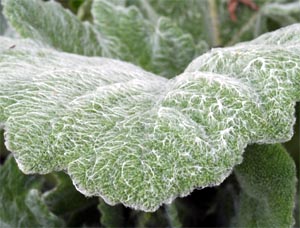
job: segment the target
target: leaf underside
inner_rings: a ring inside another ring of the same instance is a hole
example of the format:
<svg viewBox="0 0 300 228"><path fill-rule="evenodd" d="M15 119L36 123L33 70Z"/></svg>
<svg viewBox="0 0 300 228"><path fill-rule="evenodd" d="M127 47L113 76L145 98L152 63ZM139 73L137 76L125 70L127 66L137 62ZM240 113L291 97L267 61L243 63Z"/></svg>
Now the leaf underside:
<svg viewBox="0 0 300 228"><path fill-rule="evenodd" d="M100 196L108 203L112 205L120 202L127 206L146 211L154 211L163 203L170 203L175 197L188 195L194 188L218 185L230 174L234 166L241 163L244 149L250 143L267 143L282 142L290 139L295 119L293 115L295 102L300 100L300 25L296 24L274 32L266 34L250 42L240 44L230 48L215 49L195 59L182 74L170 80L145 71L140 68L128 63L105 58L87 57L59 52L27 40L17 40L0 37L0 123L5 126L6 146L14 155L21 170L26 173L47 173L57 170L65 170L71 177L78 190L88 196Z"/></svg>

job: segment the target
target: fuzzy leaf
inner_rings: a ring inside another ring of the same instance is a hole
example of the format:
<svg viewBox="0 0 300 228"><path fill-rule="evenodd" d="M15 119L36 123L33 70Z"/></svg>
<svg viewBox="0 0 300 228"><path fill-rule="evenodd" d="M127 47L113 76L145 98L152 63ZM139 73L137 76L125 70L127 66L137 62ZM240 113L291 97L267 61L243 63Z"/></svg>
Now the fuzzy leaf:
<svg viewBox="0 0 300 228"><path fill-rule="evenodd" d="M189 62L192 60L196 53L196 46L191 35L183 32L180 28L169 19L162 17L152 23L144 17L137 7L134 6L126 7L120 4L115 4L102 0L95 0L92 9L92 13L94 17L97 30L102 34L112 40L117 40L119 45L115 44L122 53L121 59L137 64L146 69L169 78L177 74L182 72ZM205 47L202 47L201 53L205 52Z"/></svg>
<svg viewBox="0 0 300 228"><path fill-rule="evenodd" d="M149 22L145 20L139 11L136 7L132 7L126 8L124 6L112 3L108 1L98 0L94 0L92 8L92 14L94 18L96 29L111 40L116 40L119 47L118 49L121 50L122 56L121 58L126 61L130 61L142 66L146 66L149 62L150 56L150 36L152 27Z"/></svg>
<svg viewBox="0 0 300 228"><path fill-rule="evenodd" d="M254 145L247 148L243 163L235 168L235 173L242 189L239 205L237 210L238 214L234 222L234 226L241 227L292 227L294 223L293 215L294 203L294 199L296 191L296 172L294 163L289 155L281 145L277 144L278 145Z"/></svg>
<svg viewBox="0 0 300 228"><path fill-rule="evenodd" d="M49 211L41 197L41 193L37 190L39 187L38 178L33 176L27 176L21 173L12 157L9 157L3 166L0 166L0 201L1 205L0 210L0 226L4 228L9 227L63 227L64 222Z"/></svg>
<svg viewBox="0 0 300 228"><path fill-rule="evenodd" d="M202 53L206 50L206 46L196 46L191 35L183 32L179 27L168 19L162 18L154 22L145 19L138 8L133 6L126 8L123 1L111 1L97 0L93 1L92 9L92 13L94 20L94 24L79 21L72 13L53 1L45 3L40 0L3 0L4 11L7 18L21 36L27 38L32 38L57 49L68 52L91 56L99 56L110 57L132 62L146 69L169 78L181 73L196 54ZM38 15L33 18L32 15Z"/></svg>
<svg viewBox="0 0 300 228"><path fill-rule="evenodd" d="M104 40L94 29L90 24L80 22L70 11L65 9L59 4L54 1L46 2L46 3L39 0L2 0L4 8L4 14L11 24L22 37L35 39L45 44L66 52L70 52L85 55L103 55L105 51L104 48L107 46Z"/></svg>
<svg viewBox="0 0 300 228"><path fill-rule="evenodd" d="M244 149L249 143L265 143L289 140L292 135L292 129L295 119L293 115L295 102L300 100L300 39L300 23L263 36L252 42L241 44L231 48L215 49L192 62L186 72L170 80L147 72L129 63L103 58L91 58L59 52L43 48L31 41L1 38L0 47L0 120L5 126L6 145L13 153L22 171L26 173L48 173L54 170L65 170L71 177L78 190L88 196L94 195L103 197L106 202L112 205L120 202L127 206L147 211L154 211L163 203L168 203L176 197L189 194L194 188L218 185L230 174L234 166L241 162ZM8 49L13 44L17 46L13 49Z"/></svg>

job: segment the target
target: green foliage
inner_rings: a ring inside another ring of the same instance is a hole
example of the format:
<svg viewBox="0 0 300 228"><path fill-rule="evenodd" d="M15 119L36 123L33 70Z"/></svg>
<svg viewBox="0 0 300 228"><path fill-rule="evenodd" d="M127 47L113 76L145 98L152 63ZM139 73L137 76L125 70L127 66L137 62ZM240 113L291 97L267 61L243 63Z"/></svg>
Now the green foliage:
<svg viewBox="0 0 300 228"><path fill-rule="evenodd" d="M98 207L99 210L101 214L101 224L105 227L109 228L114 227L123 227L124 225L123 208L121 205L111 206L107 204L101 199L100 200Z"/></svg>
<svg viewBox="0 0 300 228"><path fill-rule="evenodd" d="M91 25L87 23L83 23L73 15L70 11L65 9L59 4L53 1L47 2L43 2L39 0L30 0L26 1L22 0L2 0L4 8L4 14L11 24L22 37L34 38L34 39L63 51L86 55L103 55L103 47L100 46L101 38Z"/></svg>
<svg viewBox="0 0 300 228"><path fill-rule="evenodd" d="M284 26L299 22L299 9L300 11L299 1L290 2L285 0L254 0L260 8L256 11L252 10L247 6L240 4L237 9L237 21L232 21L227 10L228 4L228 0L184 0L172 0L174 1L164 0L160 1L154 0L128 0L128 5L135 5L139 7L145 16L151 20L157 20L160 15L171 18L182 30L192 35L196 44L204 39L210 46L220 46L231 45L241 41L250 40L265 32L274 30Z"/></svg>
<svg viewBox="0 0 300 228"><path fill-rule="evenodd" d="M45 203L53 213L57 214L55 215L65 216L77 211L85 208L94 203L95 203L95 199L89 199L84 196L77 191L74 187L72 182L69 176L61 172L59 173L51 174L51 179L52 177L55 187L51 191L47 191L43 196L43 199Z"/></svg>
<svg viewBox="0 0 300 228"><path fill-rule="evenodd" d="M232 168L241 162L244 149L248 143L259 142L264 143L288 140L292 135L294 104L300 98L299 77L300 70L298 65L300 49L299 44L300 25L296 24L231 48L216 49L194 60L184 73L171 80L154 75L128 63L102 58L90 58L58 52L51 49L46 49L30 41L1 38L1 57L0 86L5 89L0 91L0 121L6 125L7 148L13 152L23 173L46 173L58 170L66 170L79 190L86 195L101 196L111 205L121 202L127 206L147 211L154 211L162 204L170 201L179 195L186 195L197 186L203 187L220 184L231 172ZM14 43L15 49L9 49Z"/></svg>
<svg viewBox="0 0 300 228"><path fill-rule="evenodd" d="M240 201L237 210L238 213L233 226L242 227L292 227L294 223L293 215L295 192L296 194L296 172L294 162L282 146L277 144L278 145L255 145L248 147L244 156L244 162L235 168L235 173L240 184L242 191L240 197Z"/></svg>
<svg viewBox="0 0 300 228"><path fill-rule="evenodd" d="M27 1L19 0L4 0L3 2L5 15L17 31L24 37L28 37L40 41L44 44L49 45L63 51L85 55L110 57L132 62L141 66L150 71L161 74L166 77L171 77L183 71L187 64L193 59L196 54L203 53L207 48L204 41L200 42L201 45L196 45L191 35L183 32L179 27L167 18L161 18L153 23L149 20L145 19L138 8L132 6L126 7L119 1L113 2L98 0L94 1L92 7L92 15L94 19L94 24L87 22L80 22L78 18L69 11L53 1L45 3L38 0L31 0ZM88 1L85 7L89 8ZM36 14L36 18L31 16Z"/></svg>
<svg viewBox="0 0 300 228"><path fill-rule="evenodd" d="M295 102L300 100L300 23L261 36L251 41L226 48L216 48L190 62L212 46L221 46L252 39L260 34L299 21L300 2L272 1L257 1L260 8L257 12L240 5L237 9L238 22L230 21L226 0L183 1L125 0L64 1L64 7L70 7L77 16L54 1L46 2L35 0L2 0L5 15L9 22L25 40L0 37L0 127L5 129L6 146L13 154L21 170L26 173L52 173L43 178L18 174L27 187L21 191L15 204L6 195L6 187L0 190L0 202L11 207L6 211L0 209L1 226L36 226L65 225L52 212L65 219L67 225L72 225L72 218L95 203L95 198L87 199L75 190L73 183L84 196L101 196L99 207L102 225L109 227L128 225L122 216L125 209L121 205L111 206L120 203L135 209L154 212L162 203L170 203L175 197L188 195L195 188L219 185L243 159L244 150L248 144L258 143L265 144L289 141L293 133ZM292 162L279 146L251 146L245 156L242 165L237 167L236 171L242 190L239 207L240 212L234 220L234 225L261 226L291 226L292 220L294 185L294 167ZM166 225L179 228L182 224L175 204L165 206L156 213L138 213L136 226ZM9 26L0 13L0 34L8 35ZM39 192L45 179L56 187L43 194ZM12 161L10 157L0 169L7 170ZM1 163L7 156L7 151L1 148ZM140 67L124 62L103 57L116 58L136 64ZM25 220L17 221L16 216L23 213ZM0 179L7 181L6 170ZM281 186L279 191L271 191L276 185ZM273 178L278 170L282 170L277 179ZM71 178L62 173L51 172L64 170ZM264 189L266 182L270 187L269 192ZM18 172L15 164L13 174ZM12 189L20 187L10 184ZM80 55L101 57L85 57Z"/></svg>
<svg viewBox="0 0 300 228"><path fill-rule="evenodd" d="M7 227L64 227L64 222L49 211L40 193L41 184L38 177L31 176L27 176L21 173L17 166L14 159L10 156L6 161L4 165L0 167L0 200L1 204L0 211L0 226L4 228Z"/></svg>

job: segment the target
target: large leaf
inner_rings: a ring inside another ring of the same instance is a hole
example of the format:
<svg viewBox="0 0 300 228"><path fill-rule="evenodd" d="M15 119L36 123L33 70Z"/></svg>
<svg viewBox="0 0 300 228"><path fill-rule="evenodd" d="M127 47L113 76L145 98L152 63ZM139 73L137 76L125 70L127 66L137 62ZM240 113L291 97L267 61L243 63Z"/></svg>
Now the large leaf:
<svg viewBox="0 0 300 228"><path fill-rule="evenodd" d="M106 50L110 47L100 34L94 30L90 24L81 22L69 11L65 9L59 4L54 1L46 2L46 3L39 0L12 0L1 0L4 7L4 14L11 24L22 37L26 37L33 38L42 42L43 43L63 51L86 55L101 55L105 54L109 55Z"/></svg>
<svg viewBox="0 0 300 228"><path fill-rule="evenodd" d="M294 222L293 215L295 192L296 194L296 172L294 162L282 146L277 144L278 145L254 145L247 148L243 163L235 168L235 173L242 189L240 200L237 210L238 214L235 219L234 225L238 227L292 227Z"/></svg>
<svg viewBox="0 0 300 228"><path fill-rule="evenodd" d="M97 0L93 1L92 9L92 13L94 20L94 24L79 21L72 13L53 1L45 3L40 0L3 0L4 10L6 17L23 38L32 38L62 51L91 56L99 56L110 57L132 62L142 67L155 73L158 73L166 77L172 77L182 72L190 61L194 58L196 54L202 53L206 50L206 46L196 45L191 35L182 31L178 26L168 19L162 17L157 21L150 21L145 18L137 7L125 7L124 1L113 1ZM206 43L203 40L200 44Z"/></svg>
<svg viewBox="0 0 300 228"><path fill-rule="evenodd" d="M154 211L163 203L167 203L176 197L189 194L194 188L218 185L231 173L233 167L241 162L244 149L249 143L259 142L264 143L285 141L290 139L294 122L294 103L300 99L300 69L298 63L300 59L300 25L298 24L262 36L250 43L244 43L231 48L213 50L192 62L186 72L170 80L154 75L128 63L104 58L92 58L58 52L51 49L45 49L31 41L1 38L0 49L0 122L4 123L6 131L5 135L7 148L12 151L22 171L26 173L45 173L64 169L71 177L78 190L87 195L102 196L106 202L112 205L120 202L131 207L147 211ZM15 49L9 49L14 43Z"/></svg>
<svg viewBox="0 0 300 228"><path fill-rule="evenodd" d="M38 189L41 187L37 177L24 175L18 168L13 158L9 157L3 166L0 166L0 201L1 205L0 210L0 226L4 228L13 227L63 227L64 222L49 211L46 205L42 199L41 194Z"/></svg>
<svg viewBox="0 0 300 228"><path fill-rule="evenodd" d="M92 12L97 30L107 37L111 39L119 40L120 47L119 48L123 55L121 59L135 63L143 67L143 68L167 77L172 77L179 73L181 73L190 61L192 60L196 53L196 46L191 35L183 32L180 28L169 19L161 17L156 21L147 20L142 14L136 6L125 7L121 4L114 4L104 0L95 0L92 8ZM201 53L203 53L203 48Z"/></svg>

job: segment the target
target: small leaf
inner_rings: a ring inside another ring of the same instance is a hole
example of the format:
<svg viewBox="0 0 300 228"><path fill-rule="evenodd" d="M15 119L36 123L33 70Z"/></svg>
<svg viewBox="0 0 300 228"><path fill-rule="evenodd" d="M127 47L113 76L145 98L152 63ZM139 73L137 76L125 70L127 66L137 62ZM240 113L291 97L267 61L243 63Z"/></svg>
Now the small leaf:
<svg viewBox="0 0 300 228"><path fill-rule="evenodd" d="M234 166L241 162L244 149L248 144L278 142L289 140L292 135L292 127L295 121L294 114L294 103L300 100L300 39L300 24L296 24L262 36L251 42L241 44L230 48L216 49L199 57L191 63L184 73L170 80L145 71L134 65L116 60L101 58L92 58L59 52L45 48L29 40L17 40L0 37L0 121L5 127L6 146L13 153L22 171L26 173L47 173L57 170L65 170L71 177L77 189L87 196L100 196L111 205L122 203L126 206L146 211L155 211L162 203L169 203L178 196L185 196L195 188L218 185L230 174ZM17 46L13 49L8 48L13 44Z"/></svg>
<svg viewBox="0 0 300 228"><path fill-rule="evenodd" d="M13 158L9 157L3 166L0 166L0 201L1 205L0 210L0 226L3 227L64 227L64 222L49 211L41 197L41 194L38 190L39 186L38 177L32 176L26 176L20 172Z"/></svg>
<svg viewBox="0 0 300 228"><path fill-rule="evenodd" d="M241 227L292 227L294 223L293 215L295 192L296 194L296 172L294 162L282 146L278 144L276 145L255 145L251 146L245 151L243 163L235 168L235 173L242 189L241 192L239 205L237 209L238 214L234 222L234 226Z"/></svg>

